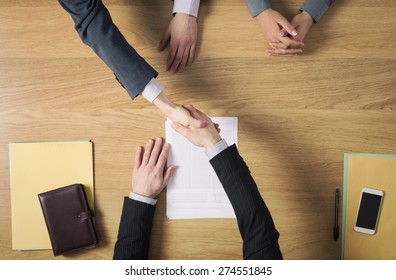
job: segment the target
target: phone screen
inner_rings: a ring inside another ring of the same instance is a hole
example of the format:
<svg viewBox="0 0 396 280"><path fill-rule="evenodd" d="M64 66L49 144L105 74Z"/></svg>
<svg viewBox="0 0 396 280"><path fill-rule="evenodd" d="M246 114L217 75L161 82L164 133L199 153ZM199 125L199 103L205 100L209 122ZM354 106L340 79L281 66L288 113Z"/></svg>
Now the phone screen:
<svg viewBox="0 0 396 280"><path fill-rule="evenodd" d="M377 195L363 192L360 204L360 206L356 223L357 228L358 227L365 228L373 230L375 230L376 224L377 219L381 203L382 196Z"/></svg>

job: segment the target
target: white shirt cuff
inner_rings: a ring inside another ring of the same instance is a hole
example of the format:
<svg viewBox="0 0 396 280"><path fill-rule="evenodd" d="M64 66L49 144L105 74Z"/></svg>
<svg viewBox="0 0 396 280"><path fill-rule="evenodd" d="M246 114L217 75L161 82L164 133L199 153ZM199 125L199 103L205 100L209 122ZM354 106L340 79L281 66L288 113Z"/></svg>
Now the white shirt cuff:
<svg viewBox="0 0 396 280"><path fill-rule="evenodd" d="M211 147L205 150L205 153L209 159L209 160L216 156L217 155L227 148L228 148L228 146L227 142L223 139L221 140Z"/></svg>
<svg viewBox="0 0 396 280"><path fill-rule="evenodd" d="M163 91L164 87L161 83L154 78L152 78L148 84L146 86L141 94L141 95L151 103L152 103L159 94Z"/></svg>
<svg viewBox="0 0 396 280"><path fill-rule="evenodd" d="M148 197L132 192L131 192L129 196L129 198L134 200L149 204L155 206L157 202L157 199L152 198Z"/></svg>
<svg viewBox="0 0 396 280"><path fill-rule="evenodd" d="M191 15L195 17L197 17L200 3L200 0L174 0L173 14L176 13L182 13Z"/></svg>

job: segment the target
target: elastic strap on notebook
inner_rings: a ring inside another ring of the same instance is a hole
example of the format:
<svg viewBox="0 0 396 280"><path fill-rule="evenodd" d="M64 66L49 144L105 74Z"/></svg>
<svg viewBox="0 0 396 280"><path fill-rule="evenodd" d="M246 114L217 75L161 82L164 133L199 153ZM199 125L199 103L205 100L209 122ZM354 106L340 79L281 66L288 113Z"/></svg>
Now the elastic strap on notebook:
<svg viewBox="0 0 396 280"><path fill-rule="evenodd" d="M86 212L82 212L77 215L77 220L82 221L88 219L92 219L94 216L94 212L90 210L91 211Z"/></svg>

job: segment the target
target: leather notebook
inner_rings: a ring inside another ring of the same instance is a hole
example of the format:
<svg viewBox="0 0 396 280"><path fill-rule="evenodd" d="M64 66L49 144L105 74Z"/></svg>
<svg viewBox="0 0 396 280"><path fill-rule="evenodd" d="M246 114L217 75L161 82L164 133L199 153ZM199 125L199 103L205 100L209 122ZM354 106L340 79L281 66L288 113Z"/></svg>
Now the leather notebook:
<svg viewBox="0 0 396 280"><path fill-rule="evenodd" d="M38 195L51 242L53 252L55 256L68 252L97 244L97 238L93 222L93 212L89 209L83 185L78 184L68 186L45 192Z"/></svg>

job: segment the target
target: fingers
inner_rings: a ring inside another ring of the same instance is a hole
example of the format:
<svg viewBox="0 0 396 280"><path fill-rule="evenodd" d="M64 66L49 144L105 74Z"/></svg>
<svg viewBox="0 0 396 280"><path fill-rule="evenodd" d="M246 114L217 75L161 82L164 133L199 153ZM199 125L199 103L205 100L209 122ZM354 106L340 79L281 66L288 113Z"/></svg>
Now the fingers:
<svg viewBox="0 0 396 280"><path fill-rule="evenodd" d="M188 46L190 47L186 48L183 59L180 64L179 67L179 71L182 72L183 72L186 66L188 66L188 63L190 55L191 46Z"/></svg>
<svg viewBox="0 0 396 280"><path fill-rule="evenodd" d="M166 67L166 71L169 71L174 62L178 49L178 47L171 44L171 48L170 48L167 60Z"/></svg>
<svg viewBox="0 0 396 280"><path fill-rule="evenodd" d="M167 184L173 172L176 168L176 166L172 165L167 168L165 172L164 171L164 167L165 167L168 155L170 149L170 145L167 143L165 143L159 156L156 168L158 169L157 171L159 172L164 172L163 185L161 191Z"/></svg>
<svg viewBox="0 0 396 280"><path fill-rule="evenodd" d="M288 34L288 33L283 27L282 30L280 32L280 36L283 37L287 36Z"/></svg>
<svg viewBox="0 0 396 280"><path fill-rule="evenodd" d="M178 48L176 53L174 55L173 60L170 65L168 71L172 72L170 73L174 73L178 70L177 69L183 58L184 48L183 50L179 48Z"/></svg>
<svg viewBox="0 0 396 280"><path fill-rule="evenodd" d="M157 49L160 51L163 51L165 49L169 42L171 37L170 34L170 33L169 29L166 29L161 40Z"/></svg>
<svg viewBox="0 0 396 280"><path fill-rule="evenodd" d="M194 127L199 128L207 127L211 122L210 118L205 114L194 107L190 104L188 104L186 105L181 106L188 111L192 118L190 119L192 120L201 122L201 123L200 127L198 122L197 122L194 124L191 123L187 125L190 125Z"/></svg>
<svg viewBox="0 0 396 280"><path fill-rule="evenodd" d="M300 48L304 46L304 43L301 41L293 40L287 37L286 36L284 40L282 37L281 42L272 42L268 44L273 48L277 49L281 49L296 48L294 49Z"/></svg>
<svg viewBox="0 0 396 280"><path fill-rule="evenodd" d="M193 105L189 104L186 105L182 105L182 107L186 109L190 114L193 118L197 119L201 119L201 114L200 116L196 108L193 107Z"/></svg>
<svg viewBox="0 0 396 280"><path fill-rule="evenodd" d="M182 106L184 108L188 111L193 118L203 120L209 120L209 117L204 113L196 108L192 105L191 104L187 104Z"/></svg>
<svg viewBox="0 0 396 280"><path fill-rule="evenodd" d="M162 139L160 138L158 138L155 142L154 146L150 155L150 156L148 164L154 166L157 164L158 157L160 153L161 151L162 153Z"/></svg>
<svg viewBox="0 0 396 280"><path fill-rule="evenodd" d="M181 106L183 107L190 112L191 110L195 109L192 104L186 104Z"/></svg>
<svg viewBox="0 0 396 280"><path fill-rule="evenodd" d="M280 40L280 42L288 48L299 48L305 45L304 44L304 43L300 41L294 40L288 37L282 37L278 40ZM277 43L273 43L271 44L275 44Z"/></svg>
<svg viewBox="0 0 396 280"><path fill-rule="evenodd" d="M175 72L183 72L187 64L187 62L189 58L190 48L188 47L189 48L185 48L184 53L182 57L182 59L179 64L177 68L176 67Z"/></svg>
<svg viewBox="0 0 396 280"><path fill-rule="evenodd" d="M295 36L297 35L297 32L293 25L286 20L285 18L281 17L282 18L278 18L277 23L287 31L290 35ZM282 34L282 33L283 32L279 33Z"/></svg>
<svg viewBox="0 0 396 280"><path fill-rule="evenodd" d="M141 166L142 158L142 147L140 146L138 146L136 150L135 156L134 171L135 171Z"/></svg>
<svg viewBox="0 0 396 280"><path fill-rule="evenodd" d="M218 133L222 132L221 131L219 124L215 123L214 124L214 125Z"/></svg>
<svg viewBox="0 0 396 280"><path fill-rule="evenodd" d="M302 49L300 48L305 44L301 41L297 41L292 39L288 37L282 37L281 39L280 37L280 42L272 42L268 44L272 47L268 49L267 48L267 53L271 56L295 56L302 53Z"/></svg>
<svg viewBox="0 0 396 280"><path fill-rule="evenodd" d="M166 164L167 159L170 147L171 146L167 143L165 143L162 148L157 161L157 165L155 166L161 170L163 170Z"/></svg>
<svg viewBox="0 0 396 280"><path fill-rule="evenodd" d="M188 60L189 60L190 48L190 46L180 45L177 47L177 51L174 55L173 60L171 63L171 64L168 69L171 73L182 72L184 71L186 65Z"/></svg>
<svg viewBox="0 0 396 280"><path fill-rule="evenodd" d="M154 141L151 139L149 139L146 146L146 149L143 156L143 161L142 159L141 165L146 166L148 163L150 158L151 152L152 150L154 145Z"/></svg>
<svg viewBox="0 0 396 280"><path fill-rule="evenodd" d="M188 127L184 126L181 124L176 122L172 122L172 128L177 132L183 136L187 138L188 131L189 131Z"/></svg>
<svg viewBox="0 0 396 280"><path fill-rule="evenodd" d="M195 56L196 42L194 42L191 46L189 56L189 60L188 58L187 65L190 66L191 66L193 62Z"/></svg>
<svg viewBox="0 0 396 280"><path fill-rule="evenodd" d="M206 127L209 123L207 120L197 119L190 116L187 121L187 125L192 126L196 128L202 128Z"/></svg>
<svg viewBox="0 0 396 280"><path fill-rule="evenodd" d="M267 52L271 57L271 55L284 56L295 56L303 52L302 51L301 49L279 49L269 48L268 50L267 48Z"/></svg>

